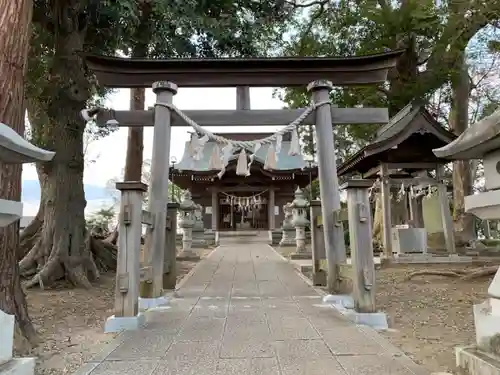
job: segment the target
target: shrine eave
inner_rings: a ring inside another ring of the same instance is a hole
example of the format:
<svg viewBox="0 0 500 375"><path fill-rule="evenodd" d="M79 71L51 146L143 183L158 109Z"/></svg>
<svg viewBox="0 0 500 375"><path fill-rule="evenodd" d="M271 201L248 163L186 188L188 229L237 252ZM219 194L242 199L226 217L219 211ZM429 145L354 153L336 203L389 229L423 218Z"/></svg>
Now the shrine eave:
<svg viewBox="0 0 500 375"><path fill-rule="evenodd" d="M428 111L422 106L416 106L409 104L391 119L388 124L380 128L374 141L361 149L337 168L337 172L340 177L354 172L364 172L380 163L387 154L394 153L397 146L404 142L414 135L419 135L429 134L437 144L445 145L453 141L456 137L454 134L442 127ZM424 143L418 147L420 148L422 157L409 154L404 160L396 160L392 159L392 162L398 162L415 163L415 169L418 170L418 163L422 161L423 156L431 156L436 163L443 164L447 164L446 160L435 157L432 151L432 144Z"/></svg>
<svg viewBox="0 0 500 375"><path fill-rule="evenodd" d="M318 166L313 167L299 168L287 170L273 169L268 169L260 168L256 170L261 173L272 178L274 176L290 175L292 174L307 175L311 174L312 179L317 178L318 174ZM218 179L217 174L220 172L217 170L207 170L203 171L195 170L187 170L175 168L169 168L169 176L180 177L185 177L198 176L208 178L213 177ZM229 170L235 169L230 167L226 170L231 171Z"/></svg>
<svg viewBox="0 0 500 375"><path fill-rule="evenodd" d="M440 148L432 150L436 156L450 160L482 159L484 155L500 149L500 109L492 114L480 120L468 128L456 139L452 142Z"/></svg>
<svg viewBox="0 0 500 375"><path fill-rule="evenodd" d="M387 77L388 69L394 67L403 50L397 50L388 52L363 56L343 57L282 57L260 58L228 58L210 59L206 58L188 59L145 59L112 57L87 54L83 55L87 65L95 74L100 85L115 88L150 87L156 81L172 81L180 87L228 87L241 86L264 87L281 87L304 86L315 80L330 80L335 86L372 84L384 82Z"/></svg>

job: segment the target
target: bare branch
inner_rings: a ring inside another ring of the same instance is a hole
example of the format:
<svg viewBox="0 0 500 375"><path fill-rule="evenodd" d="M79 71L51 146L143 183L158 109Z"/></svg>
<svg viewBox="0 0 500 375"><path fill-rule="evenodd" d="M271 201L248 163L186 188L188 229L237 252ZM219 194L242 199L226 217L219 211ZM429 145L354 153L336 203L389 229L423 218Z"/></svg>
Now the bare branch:
<svg viewBox="0 0 500 375"><path fill-rule="evenodd" d="M306 8L318 5L319 6L323 6L327 4L328 2L328 0L317 0L306 3L299 3L295 0L291 1L287 1L285 2L295 8Z"/></svg>

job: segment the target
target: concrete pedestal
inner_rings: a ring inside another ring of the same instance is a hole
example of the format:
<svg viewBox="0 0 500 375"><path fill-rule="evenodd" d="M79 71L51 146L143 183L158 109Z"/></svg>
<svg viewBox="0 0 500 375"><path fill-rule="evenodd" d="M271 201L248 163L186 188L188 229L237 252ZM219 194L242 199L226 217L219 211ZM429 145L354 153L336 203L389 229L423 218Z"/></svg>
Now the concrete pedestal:
<svg viewBox="0 0 500 375"><path fill-rule="evenodd" d="M268 232L269 240L269 244L272 245L278 245L280 242L282 235L281 230L269 230Z"/></svg>
<svg viewBox="0 0 500 375"><path fill-rule="evenodd" d="M12 358L13 350L13 341L15 318L13 315L7 314L0 310L0 375L33 375L35 367L35 358Z"/></svg>
<svg viewBox="0 0 500 375"><path fill-rule="evenodd" d="M193 229L192 236L192 247L195 248L206 248L205 233L204 229L202 230L197 230Z"/></svg>
<svg viewBox="0 0 500 375"><path fill-rule="evenodd" d="M216 232L210 229L204 231L204 237L205 243L207 246L211 246L216 244Z"/></svg>
<svg viewBox="0 0 500 375"><path fill-rule="evenodd" d="M146 322L145 317L142 312L137 314L139 315L132 317L117 317L114 315L108 317L105 323L104 332L107 333L114 333L122 331L136 330L144 326Z"/></svg>
<svg viewBox="0 0 500 375"><path fill-rule="evenodd" d="M295 230L292 226L291 228L283 228L282 231L282 237L279 244L281 247L290 246L294 246L296 245L295 236Z"/></svg>
<svg viewBox="0 0 500 375"><path fill-rule="evenodd" d="M160 296L162 297L154 298L143 298L139 297L138 301L138 305L140 311L148 310L162 306L168 305L169 303L169 299L164 296Z"/></svg>
<svg viewBox="0 0 500 375"><path fill-rule="evenodd" d="M358 312L354 310L354 300L352 296L348 295L328 295L323 298L323 303L331 305L347 318L357 324L369 326L377 330L384 330L388 329L387 315L383 312L365 313Z"/></svg>
<svg viewBox="0 0 500 375"><path fill-rule="evenodd" d="M461 374L470 375L500 375L500 357L482 351L474 346L469 347L459 347L455 348L456 361L456 365Z"/></svg>
<svg viewBox="0 0 500 375"><path fill-rule="evenodd" d="M461 369L464 374L473 375L481 375L485 374L492 375L500 375L500 271L497 272L488 289L489 298L482 303L473 305L474 320L476 335L476 345L469 347L462 347L456 348L456 360L457 366Z"/></svg>

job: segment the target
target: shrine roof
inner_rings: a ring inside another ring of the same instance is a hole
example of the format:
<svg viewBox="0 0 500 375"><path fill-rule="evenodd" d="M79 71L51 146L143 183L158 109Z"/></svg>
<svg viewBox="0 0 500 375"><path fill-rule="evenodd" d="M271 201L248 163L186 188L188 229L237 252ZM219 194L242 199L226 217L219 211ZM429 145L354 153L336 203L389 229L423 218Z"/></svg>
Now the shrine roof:
<svg viewBox="0 0 500 375"><path fill-rule="evenodd" d="M405 51L398 50L363 56L337 57L265 57L243 58L199 58L151 59L113 57L88 54L83 54L87 66L95 73L100 85L107 87L123 88L140 87L150 87L154 82L167 80L173 82L180 87L225 87L238 86L269 87L304 86L315 80L330 80L336 86L380 83L386 80L388 70L396 65L397 58Z"/></svg>
<svg viewBox="0 0 500 375"><path fill-rule="evenodd" d="M339 176L355 172L364 173L383 162L402 163L415 163L415 170L419 170L418 163L425 162L446 163L446 161L435 156L432 151L435 147L441 147L451 142L456 138L454 134L442 127L434 117L423 106L410 103L399 112L391 118L389 122L378 130L373 141L359 151L337 168L337 172ZM403 143L405 147L397 147Z"/></svg>
<svg viewBox="0 0 500 375"><path fill-rule="evenodd" d="M182 159L178 163L174 164L174 171L210 172L209 163L216 143L212 141L206 143L203 150L203 157L199 160L193 160L189 154L188 149L189 141L187 141L185 147ZM282 141L281 151L277 156L277 164L275 170L280 172L293 171L306 168L307 164L304 160L302 155L288 155L291 143L288 141ZM260 146L262 147L257 151L254 163L264 164L270 144ZM239 154L239 149L234 153L230 159L230 162L237 159ZM247 154L250 155L254 150L247 150ZM248 138L241 139L238 140L248 140Z"/></svg>

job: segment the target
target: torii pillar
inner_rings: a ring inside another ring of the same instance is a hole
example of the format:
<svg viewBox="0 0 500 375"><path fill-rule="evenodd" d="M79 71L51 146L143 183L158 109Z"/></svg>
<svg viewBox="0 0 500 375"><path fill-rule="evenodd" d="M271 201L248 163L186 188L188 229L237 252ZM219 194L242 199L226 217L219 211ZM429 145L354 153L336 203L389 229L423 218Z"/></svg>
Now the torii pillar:
<svg viewBox="0 0 500 375"><path fill-rule="evenodd" d="M168 188L168 170L170 154L171 124L171 112L166 106L156 106L154 114L154 127L149 204L149 209L154 219L154 225L147 228L144 250L144 278L141 282L139 303L142 308L148 308L166 303L163 294L163 274L166 220L167 216ZM177 85L171 82L162 81L153 83L152 88L157 97L156 102L171 104L174 96L177 92Z"/></svg>
<svg viewBox="0 0 500 375"><path fill-rule="evenodd" d="M343 288L339 275L339 264L346 263L346 252L344 240L343 227L340 217L340 196L335 153L333 130L332 113L330 104L324 104L316 109L315 114L316 118L315 122L319 175L320 190L323 230L326 255L328 264L327 277L327 286L329 294L336 294L341 293ZM330 92L333 88L331 81L315 81L308 84L307 90L312 93L313 101L316 103L325 102L330 100Z"/></svg>

